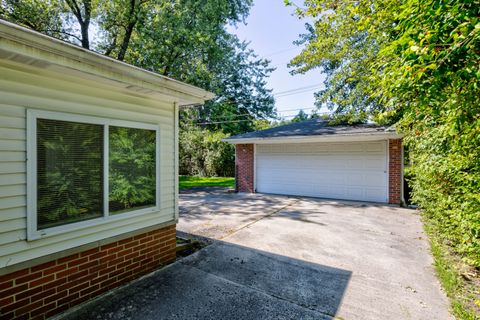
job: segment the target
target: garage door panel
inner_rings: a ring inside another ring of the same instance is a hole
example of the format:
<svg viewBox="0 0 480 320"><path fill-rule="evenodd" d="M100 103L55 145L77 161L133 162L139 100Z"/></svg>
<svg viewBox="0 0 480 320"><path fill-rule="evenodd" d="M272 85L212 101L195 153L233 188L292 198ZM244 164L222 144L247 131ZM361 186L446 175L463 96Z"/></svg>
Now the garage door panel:
<svg viewBox="0 0 480 320"><path fill-rule="evenodd" d="M328 151L331 152L347 153L351 153L355 152L360 153L363 151L363 146L360 144L348 144L340 143L338 144L330 144L331 146Z"/></svg>
<svg viewBox="0 0 480 320"><path fill-rule="evenodd" d="M345 159L347 169L350 168L361 168L365 167L365 159L361 158L359 159Z"/></svg>
<svg viewBox="0 0 480 320"><path fill-rule="evenodd" d="M372 186L381 187L385 189L386 191L386 180L385 175L382 171L382 173L375 173L371 172L367 175L365 175L365 179L363 185L366 186Z"/></svg>
<svg viewBox="0 0 480 320"><path fill-rule="evenodd" d="M377 201L379 194L382 194L384 191L384 189L380 188L366 188L365 191L365 197L367 201ZM382 201L380 202L386 202L386 200Z"/></svg>
<svg viewBox="0 0 480 320"><path fill-rule="evenodd" d="M267 180L267 185L271 183L293 185L298 185L298 180L305 181L301 184L307 184L314 185L327 183L331 185L348 185L364 187L375 185L381 187L385 187L386 183L384 174L378 173L370 173L346 172L340 175L327 171L317 171L312 173L307 170L294 170L286 174L283 170L279 169L277 170L269 170L269 173L257 173L257 189L262 187L262 182Z"/></svg>
<svg viewBox="0 0 480 320"><path fill-rule="evenodd" d="M347 182L346 180L347 185L356 186L360 186L364 184L365 180L365 174L363 173L353 172L347 175Z"/></svg>
<svg viewBox="0 0 480 320"><path fill-rule="evenodd" d="M287 154L285 155L277 154L264 159L257 156L258 168L263 169L261 167L283 169L290 166L290 170L294 170L296 168L326 170L343 169L348 170L351 168L362 168L368 166L366 157L362 157L352 158L352 155L338 156L340 155L322 155L324 156L306 154L302 155L293 155Z"/></svg>
<svg viewBox="0 0 480 320"><path fill-rule="evenodd" d="M383 158L379 158L382 156L378 155L376 156L378 157L366 157L364 161L365 168L368 169L372 169L381 171L385 171L386 169L386 160Z"/></svg>
<svg viewBox="0 0 480 320"><path fill-rule="evenodd" d="M347 197L349 199L359 199L364 197L364 189L360 187L348 187L347 189L346 187Z"/></svg>
<svg viewBox="0 0 480 320"><path fill-rule="evenodd" d="M364 144L365 148L365 151L370 152L384 153L385 147L385 142L374 142L372 143Z"/></svg>
<svg viewBox="0 0 480 320"><path fill-rule="evenodd" d="M383 202L387 201L386 158L386 142L358 142L356 143L288 144L276 145L257 145L256 152L256 190L260 192L344 199Z"/></svg>

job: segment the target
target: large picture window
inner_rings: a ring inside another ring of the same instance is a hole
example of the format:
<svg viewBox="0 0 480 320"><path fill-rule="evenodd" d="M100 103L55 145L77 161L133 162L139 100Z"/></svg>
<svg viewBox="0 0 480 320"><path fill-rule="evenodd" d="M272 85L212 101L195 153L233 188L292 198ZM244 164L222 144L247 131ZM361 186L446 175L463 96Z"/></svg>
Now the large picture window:
<svg viewBox="0 0 480 320"><path fill-rule="evenodd" d="M154 125L43 111L30 110L28 116L28 182L29 214L28 219L29 239L35 239L47 235L65 232L74 228L84 227L138 214L155 211L158 207L158 127Z"/></svg>

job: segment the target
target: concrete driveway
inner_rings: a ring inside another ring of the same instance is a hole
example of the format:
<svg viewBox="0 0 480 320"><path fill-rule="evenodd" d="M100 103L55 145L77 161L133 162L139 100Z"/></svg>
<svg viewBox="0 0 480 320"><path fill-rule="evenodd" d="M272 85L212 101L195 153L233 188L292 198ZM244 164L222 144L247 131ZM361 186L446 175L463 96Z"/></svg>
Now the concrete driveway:
<svg viewBox="0 0 480 320"><path fill-rule="evenodd" d="M415 211L378 204L278 196L237 194L216 190L212 192L207 189L181 195L181 216L177 229L185 236L205 237L212 244L192 255L83 308L67 317L74 319L334 319L452 319L448 312L448 303L434 274L427 241L421 227L420 218Z"/></svg>

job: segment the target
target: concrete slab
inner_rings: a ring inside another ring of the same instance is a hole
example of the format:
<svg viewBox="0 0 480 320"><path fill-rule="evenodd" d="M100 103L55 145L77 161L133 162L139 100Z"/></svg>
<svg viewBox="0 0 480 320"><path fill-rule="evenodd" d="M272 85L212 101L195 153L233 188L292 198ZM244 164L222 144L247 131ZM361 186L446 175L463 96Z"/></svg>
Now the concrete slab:
<svg viewBox="0 0 480 320"><path fill-rule="evenodd" d="M339 306L341 296L348 282L349 272L320 266L314 266L307 263L273 255L260 253L252 250L218 242L195 254L165 268L149 276L86 305L74 312L67 315L62 319L112 319L232 319L309 319L326 320L333 318L316 310L320 305ZM330 295L318 301L311 299L324 291L322 278L328 285ZM260 267L258 273L263 276L255 281L255 272L251 267ZM302 297L306 304L300 304L297 297ZM267 272L272 267L278 272ZM214 264L210 267L208 262L214 260ZM227 266L226 272L219 272ZM296 277L301 277L302 281L297 281Z"/></svg>
<svg viewBox="0 0 480 320"><path fill-rule="evenodd" d="M322 313L348 319L453 319L448 311L448 302L435 276L427 238L423 231L418 211L380 204L360 202L254 194L224 195L217 190L212 194L201 194L202 204L210 208L205 211L195 209L195 197L181 195L182 205L188 198L191 210L187 216L182 216L177 227L181 231L186 232L193 236L220 239L234 245L291 259L295 261L305 261L317 266L328 266L336 270L343 270L351 274L341 305L323 304ZM224 261L215 254L206 250L214 259L203 258L211 269L215 264L224 277L236 273L225 267L221 269L215 261ZM231 235L219 233L213 234L200 227L204 221L208 223L210 230L221 229L228 225ZM240 201L242 211L254 213L247 217L255 221L245 221L237 206ZM328 295L328 289L321 295L309 293L313 299L319 300ZM188 219L193 212L204 219L193 219L193 223ZM306 277L296 277L300 282ZM277 268L270 268L271 272L276 272ZM306 301L296 301L302 305Z"/></svg>
<svg viewBox="0 0 480 320"><path fill-rule="evenodd" d="M448 302L434 274L427 240L422 230L420 219L416 211L378 204L266 195L233 194L217 191L211 192L199 192L181 195L181 215L177 229L186 236L208 238L212 245L110 295L92 303L69 315L68 319L334 319L453 319L448 311Z"/></svg>
<svg viewBox="0 0 480 320"><path fill-rule="evenodd" d="M342 201L334 201L304 198L275 214L259 221L225 239L230 243L282 256L351 272L351 277L336 316L345 319L453 319L448 311L448 302L434 274L427 238L423 232L420 218L416 211L378 204Z"/></svg>
<svg viewBox="0 0 480 320"><path fill-rule="evenodd" d="M299 200L294 198L283 196L270 196L257 194L237 193L228 192L228 189L220 190L212 188L203 188L192 192L192 190L185 191L180 194L180 219L176 229L182 232L207 238L219 240L224 238L244 227L267 216L271 215Z"/></svg>
<svg viewBox="0 0 480 320"><path fill-rule="evenodd" d="M218 277L233 282L275 298L312 310L317 311L322 315L331 317L335 315L339 307L351 276L351 271L339 269L278 255L224 242L217 242L211 246L199 252L194 256L187 257L182 263Z"/></svg>

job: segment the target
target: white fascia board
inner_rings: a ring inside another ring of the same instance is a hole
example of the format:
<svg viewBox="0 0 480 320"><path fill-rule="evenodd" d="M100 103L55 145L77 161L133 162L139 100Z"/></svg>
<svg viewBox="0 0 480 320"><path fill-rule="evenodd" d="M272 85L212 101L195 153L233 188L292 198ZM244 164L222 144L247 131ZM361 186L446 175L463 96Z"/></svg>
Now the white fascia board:
<svg viewBox="0 0 480 320"><path fill-rule="evenodd" d="M324 142L344 142L367 141L375 141L393 139L399 139L403 137L403 135L392 132L382 132L380 133L347 134L335 134L311 136L293 136L285 137L263 138L230 139L223 139L223 141L233 144L268 144L291 143L301 143Z"/></svg>
<svg viewBox="0 0 480 320"><path fill-rule="evenodd" d="M48 36L0 19L0 59L41 68L70 73L87 78L93 78L98 81L102 79L110 84L123 87L139 94L154 94L166 97L180 105L195 104L200 104L215 97L214 94L205 90L128 64L100 54Z"/></svg>

